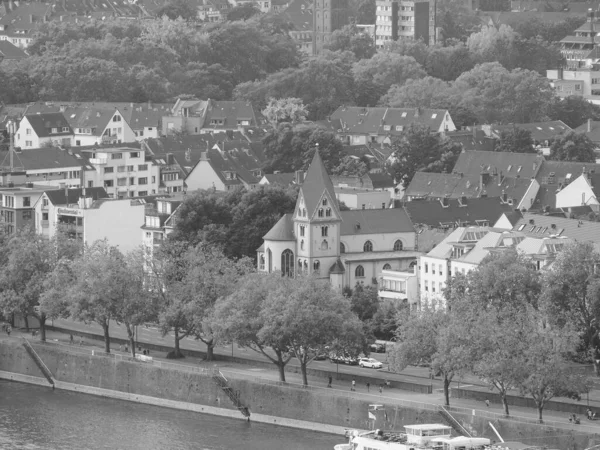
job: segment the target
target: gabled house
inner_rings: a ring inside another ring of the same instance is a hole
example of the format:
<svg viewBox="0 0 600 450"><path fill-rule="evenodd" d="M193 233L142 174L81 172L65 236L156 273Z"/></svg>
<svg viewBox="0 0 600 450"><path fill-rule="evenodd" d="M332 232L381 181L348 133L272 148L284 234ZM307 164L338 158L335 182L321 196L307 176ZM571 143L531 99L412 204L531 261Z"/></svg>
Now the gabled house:
<svg viewBox="0 0 600 450"><path fill-rule="evenodd" d="M496 138L490 137L482 130L477 127L472 127L472 130L461 130L449 131L444 133L445 137L454 142L460 144L464 151L494 151L496 143Z"/></svg>
<svg viewBox="0 0 600 450"><path fill-rule="evenodd" d="M354 107L340 106L329 118L330 122L335 124L339 120L339 128L335 129L336 134L341 140L349 145L364 145L368 143L390 143L393 137L400 135L404 130L414 124L426 126L430 128L432 132L454 131L456 128L448 111L441 109L369 107Z"/></svg>
<svg viewBox="0 0 600 450"><path fill-rule="evenodd" d="M252 189L258 185L264 174L262 170L263 156L250 146L250 143L237 141L239 142L218 142L209 150L201 153L201 158L188 174L185 180L188 190L193 191L199 189L213 189L221 191L230 190L240 185L248 189Z"/></svg>
<svg viewBox="0 0 600 450"><path fill-rule="evenodd" d="M261 114L255 111L251 103L243 101L190 100L189 100L178 99L171 110L171 114L162 117L162 135L169 135L181 130L190 134L199 134L217 130L237 130L247 127L255 127L263 125L265 121Z"/></svg>
<svg viewBox="0 0 600 450"><path fill-rule="evenodd" d="M15 45L7 40L0 40L0 63L6 65L13 62L19 61L28 57L27 53L21 48Z"/></svg>
<svg viewBox="0 0 600 450"><path fill-rule="evenodd" d="M71 146L73 137L73 131L62 113L47 113L45 114L29 114L24 116L21 120L15 138L15 146L24 149L31 149L54 145Z"/></svg>
<svg viewBox="0 0 600 450"><path fill-rule="evenodd" d="M29 228L33 228L34 224L34 205L46 188L29 183L19 186L12 186L10 185L0 188L0 222L5 233L9 234Z"/></svg>
<svg viewBox="0 0 600 450"><path fill-rule="evenodd" d="M64 107L63 114L73 130L74 134L73 141L73 146L86 146L98 144L113 144L135 142L137 138L130 126L125 120L122 113L116 108L112 109L89 107Z"/></svg>
<svg viewBox="0 0 600 450"><path fill-rule="evenodd" d="M573 207L582 205L582 195L584 195L585 201L583 204L587 204L590 200L591 190L588 185L593 182L596 176L595 174L600 174L600 164L586 163L563 161L544 161L537 174L536 179L540 184L540 189L532 207L532 211L547 213L554 212L558 210L563 211ZM580 181L573 183L586 173L589 178L586 183ZM561 192L568 187L570 188L564 193ZM558 202L559 194L562 199ZM575 186L570 187L571 183Z"/></svg>
<svg viewBox="0 0 600 450"><path fill-rule="evenodd" d="M589 242L600 244L600 223L560 217L528 213L524 213L522 219L515 224L513 231L518 231L527 236L541 238L549 238L566 237L576 241Z"/></svg>
<svg viewBox="0 0 600 450"><path fill-rule="evenodd" d="M549 155L551 142L554 138L558 137L567 132L572 131L570 127L560 120L543 122L518 124L500 125L484 125L480 127L491 137L499 139L503 132L510 131L516 128L526 130L530 132L535 148L544 155Z"/></svg>
<svg viewBox="0 0 600 450"><path fill-rule="evenodd" d="M264 174L258 184L267 185L277 185L285 187L296 185L301 185L303 181L304 177L304 172L300 171L296 171L295 173L282 173L278 172L273 174Z"/></svg>
<svg viewBox="0 0 600 450"><path fill-rule="evenodd" d="M51 5L47 3L37 2L31 2L29 3L23 3L13 9L4 16L0 18L0 40L5 40L20 48L26 48L31 43L35 32L42 23L47 22L51 12Z"/></svg>
<svg viewBox="0 0 600 450"><path fill-rule="evenodd" d="M585 172L580 175L574 180L556 194L556 207L567 210L581 206L589 206L595 212L600 212L600 173L595 173Z"/></svg>

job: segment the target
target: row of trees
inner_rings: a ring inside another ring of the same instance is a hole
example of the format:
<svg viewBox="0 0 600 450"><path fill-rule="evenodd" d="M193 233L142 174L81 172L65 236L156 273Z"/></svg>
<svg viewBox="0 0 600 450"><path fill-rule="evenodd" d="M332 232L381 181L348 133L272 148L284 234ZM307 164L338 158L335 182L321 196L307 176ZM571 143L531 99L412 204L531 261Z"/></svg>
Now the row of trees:
<svg viewBox="0 0 600 450"><path fill-rule="evenodd" d="M215 344L235 341L240 345L264 354L278 367L281 380L285 381L285 365L295 356L301 367L304 384L308 384L306 367L316 355L328 351L340 351L357 356L365 347L365 337L362 323L352 309L350 299L335 290L327 283L311 278L283 278L278 274L265 275L256 273L250 258L227 258L218 247L202 242L194 246L182 241L168 240L150 261L141 249L124 255L106 241L98 241L84 248L75 241L60 238L49 240L30 232L21 232L4 239L2 268L0 282L0 309L6 317L18 312L25 318L33 314L40 320L41 339L45 340L45 320L69 317L87 323L98 323L103 329L106 353L110 353L110 323L125 325L130 341L131 353L135 356L134 327L150 322L157 323L164 335L173 334L175 349L167 356L181 358L180 341L189 336L207 344L207 359L212 361Z"/></svg>
<svg viewBox="0 0 600 450"><path fill-rule="evenodd" d="M392 366L400 371L410 364L429 363L434 371L442 376L447 404L450 384L455 377L467 373L473 373L498 393L504 405L505 413L509 414L507 395L513 391L532 397L538 407L540 421L545 404L553 397L564 396L578 399L589 387L585 377L572 368L572 360L593 362L598 373L600 302L600 275L596 269L600 263L600 255L591 243L573 243L565 246L550 269L544 273L538 272L528 260L512 251L489 257L481 266L465 275L457 274L445 291L446 308L425 307L400 325L397 344L392 355Z"/></svg>

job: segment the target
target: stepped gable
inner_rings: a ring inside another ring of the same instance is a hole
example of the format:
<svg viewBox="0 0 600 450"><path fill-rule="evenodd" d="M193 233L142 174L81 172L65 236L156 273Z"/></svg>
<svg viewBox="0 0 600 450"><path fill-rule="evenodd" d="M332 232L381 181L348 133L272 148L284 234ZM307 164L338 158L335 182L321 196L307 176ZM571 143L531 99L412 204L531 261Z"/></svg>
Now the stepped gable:
<svg viewBox="0 0 600 450"><path fill-rule="evenodd" d="M309 167L300 191L300 195L304 200L309 218L313 217L316 213L320 201L325 191L330 198L332 207L339 218L339 212L336 199L334 187L318 151L316 150L312 161Z"/></svg>

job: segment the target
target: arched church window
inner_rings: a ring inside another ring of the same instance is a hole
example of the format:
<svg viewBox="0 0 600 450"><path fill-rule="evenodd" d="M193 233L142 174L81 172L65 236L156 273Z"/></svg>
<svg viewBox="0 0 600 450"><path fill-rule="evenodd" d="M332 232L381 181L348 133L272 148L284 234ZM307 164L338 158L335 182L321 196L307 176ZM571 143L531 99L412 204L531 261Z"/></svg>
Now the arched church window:
<svg viewBox="0 0 600 450"><path fill-rule="evenodd" d="M363 251L366 252L372 252L373 250L373 245L371 241L366 241L363 247Z"/></svg>
<svg viewBox="0 0 600 450"><path fill-rule="evenodd" d="M326 211L326 215L327 217L331 217L332 213L332 212L331 208L327 208Z"/></svg>
<svg viewBox="0 0 600 450"><path fill-rule="evenodd" d="M358 277L364 277L365 275L364 268L362 265L358 265L355 270L355 276Z"/></svg>
<svg viewBox="0 0 600 450"><path fill-rule="evenodd" d="M323 198L322 203L323 206L327 206L328 203L326 198Z"/></svg>
<svg viewBox="0 0 600 450"><path fill-rule="evenodd" d="M264 254L261 254L259 260L259 270L264 271L265 269L265 258Z"/></svg>
<svg viewBox="0 0 600 450"><path fill-rule="evenodd" d="M346 249L344 244L342 243L340 243L340 253L342 254L346 252Z"/></svg>
<svg viewBox="0 0 600 450"><path fill-rule="evenodd" d="M321 273L320 272L320 262L319 260L315 260L313 263L313 271L317 274Z"/></svg>
<svg viewBox="0 0 600 450"><path fill-rule="evenodd" d="M324 215L324 211L321 207L318 211L318 217L323 217Z"/></svg>
<svg viewBox="0 0 600 450"><path fill-rule="evenodd" d="M323 226L321 227L322 237L327 237L328 235L328 226Z"/></svg>
<svg viewBox="0 0 600 450"><path fill-rule="evenodd" d="M398 241L395 241L393 249L395 251L399 251L403 250L403 244L401 240L396 240Z"/></svg>
<svg viewBox="0 0 600 450"><path fill-rule="evenodd" d="M306 260L304 260L304 264L303 265L304 269L304 273L307 274L308 274L308 264Z"/></svg>
<svg viewBox="0 0 600 450"><path fill-rule="evenodd" d="M383 270L391 270L391 265L386 263L383 267Z"/></svg>
<svg viewBox="0 0 600 450"><path fill-rule="evenodd" d="M294 275L294 259L293 261L294 256L293 252L289 249L287 249L282 252L281 259L281 271L283 276L288 276L290 277Z"/></svg>
<svg viewBox="0 0 600 450"><path fill-rule="evenodd" d="M300 249L303 250L304 250L304 240L301 240L300 245Z"/></svg>
<svg viewBox="0 0 600 450"><path fill-rule="evenodd" d="M328 242L325 240L323 240L321 244L321 250L328 250Z"/></svg>

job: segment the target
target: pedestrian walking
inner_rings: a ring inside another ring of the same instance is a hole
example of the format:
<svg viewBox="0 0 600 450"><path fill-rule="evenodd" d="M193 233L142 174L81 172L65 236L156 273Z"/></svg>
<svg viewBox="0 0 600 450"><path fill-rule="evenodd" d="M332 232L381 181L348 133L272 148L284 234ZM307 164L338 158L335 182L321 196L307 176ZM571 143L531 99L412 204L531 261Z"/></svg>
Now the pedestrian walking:
<svg viewBox="0 0 600 450"><path fill-rule="evenodd" d="M355 390L356 383L355 379L353 379L351 385L351 391L355 391L356 389Z"/></svg>
<svg viewBox="0 0 600 450"><path fill-rule="evenodd" d="M328 379L328 383L327 387L330 388L332 387L332 376L329 376Z"/></svg>
<svg viewBox="0 0 600 450"><path fill-rule="evenodd" d="M366 383L367 391L370 392L370 383L368 382Z"/></svg>
<svg viewBox="0 0 600 450"><path fill-rule="evenodd" d="M83 339L84 338L80 337L79 342L79 346L82 346L83 344Z"/></svg>
<svg viewBox="0 0 600 450"><path fill-rule="evenodd" d="M122 342L119 346L119 351L122 352L123 350L123 346Z"/></svg>
<svg viewBox="0 0 600 450"><path fill-rule="evenodd" d="M12 329L10 325L8 325L6 329L6 331L8 335L9 336L10 336Z"/></svg>
<svg viewBox="0 0 600 450"><path fill-rule="evenodd" d="M485 401L486 405L489 409L490 406L490 402L489 399L486 399Z"/></svg>
<svg viewBox="0 0 600 450"><path fill-rule="evenodd" d="M70 334L70 345L73 345L74 341L74 338L72 334Z"/></svg>
<svg viewBox="0 0 600 450"><path fill-rule="evenodd" d="M383 393L383 384L380 384L379 387L379 392L382 393Z"/></svg>

